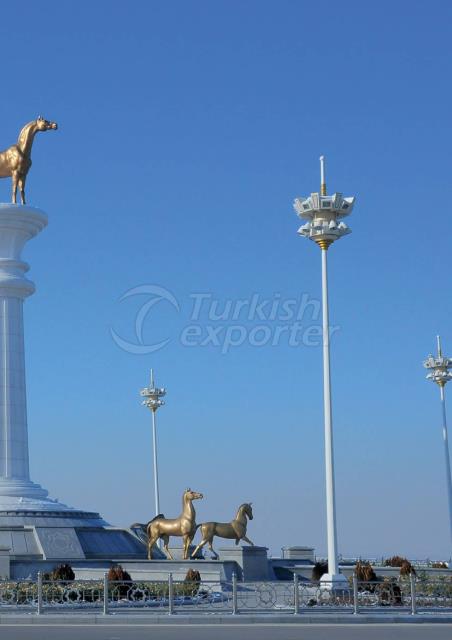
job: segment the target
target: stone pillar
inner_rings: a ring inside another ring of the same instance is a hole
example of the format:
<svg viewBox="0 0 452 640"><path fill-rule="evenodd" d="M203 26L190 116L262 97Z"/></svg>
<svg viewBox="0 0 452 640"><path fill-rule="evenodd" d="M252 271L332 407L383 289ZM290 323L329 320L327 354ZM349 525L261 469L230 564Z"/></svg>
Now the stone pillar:
<svg viewBox="0 0 452 640"><path fill-rule="evenodd" d="M306 560L314 563L315 561L314 548L310 547L300 546L292 546L288 547L282 547L282 555L283 559L298 560Z"/></svg>
<svg viewBox="0 0 452 640"><path fill-rule="evenodd" d="M267 553L268 549L266 547L252 546L237 546L233 547L219 548L220 561L235 561L240 568L238 578L246 581L260 581L267 580L269 576L269 571Z"/></svg>
<svg viewBox="0 0 452 640"><path fill-rule="evenodd" d="M30 267L22 259L21 254L26 242L38 234L47 224L47 215L38 209L22 205L0 204L0 503L5 502L2 498L14 497L41 499L47 497L47 491L30 481L29 470L27 416L25 374L23 313L23 300L34 292L35 288L33 283L24 276Z"/></svg>

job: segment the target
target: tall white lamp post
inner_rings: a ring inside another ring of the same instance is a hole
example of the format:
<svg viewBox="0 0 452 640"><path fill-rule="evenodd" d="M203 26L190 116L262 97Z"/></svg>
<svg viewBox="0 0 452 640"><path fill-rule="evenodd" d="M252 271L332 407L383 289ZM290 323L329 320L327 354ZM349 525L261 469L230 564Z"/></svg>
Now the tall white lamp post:
<svg viewBox="0 0 452 640"><path fill-rule="evenodd" d="M326 189L324 156L320 156L321 181L320 192L313 193L308 197L295 198L294 205L295 211L299 217L308 221L297 230L299 234L314 241L321 248L322 270L322 295L323 329L324 413L327 524L328 556L328 573L321 577L327 587L339 588L346 582L346 578L339 573L338 564L336 518L333 443L331 394L328 292L327 251L332 243L350 232L349 228L340 220L351 213L355 201L355 197L344 197L340 192L329 196Z"/></svg>
<svg viewBox="0 0 452 640"><path fill-rule="evenodd" d="M431 371L427 374L427 379L431 380L439 386L442 410L443 430L443 439L445 456L446 470L446 482L448 494L449 520L451 540L452 542L452 483L449 452L447 424L446 417L445 394L445 384L452 379L452 374L450 370L452 367L452 359L445 357L442 353L440 336L437 336L437 356L429 355L423 366Z"/></svg>
<svg viewBox="0 0 452 640"><path fill-rule="evenodd" d="M151 410L152 416L153 451L154 486L155 498L155 514L156 516L160 514L159 494L158 469L157 448L156 419L156 413L157 409L164 405L164 401L160 399L167 394L165 388L157 388L154 383L153 371L151 368L151 377L149 387L144 388L140 393L144 398L142 404L146 406Z"/></svg>

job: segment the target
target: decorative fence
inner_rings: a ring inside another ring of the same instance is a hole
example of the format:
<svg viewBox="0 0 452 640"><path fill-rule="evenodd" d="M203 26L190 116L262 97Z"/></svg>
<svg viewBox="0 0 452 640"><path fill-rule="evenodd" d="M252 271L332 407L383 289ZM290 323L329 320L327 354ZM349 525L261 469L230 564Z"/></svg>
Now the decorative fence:
<svg viewBox="0 0 452 640"><path fill-rule="evenodd" d="M301 615L312 612L350 613L354 614L384 612L412 614L425 613L452 612L452 577L433 580L418 579L413 575L408 577L374 582L359 582L354 576L344 587L338 588L324 582L307 582L295 575L293 581L239 582L234 575L232 581L203 581L198 582L174 581L171 573L166 581L109 581L106 573L102 580L45 581L40 574L36 581L0 581L0 613L11 611L17 612L24 611L40 614L59 611L94 611L104 613L138 610L172 615L181 614L292 614Z"/></svg>
<svg viewBox="0 0 452 640"><path fill-rule="evenodd" d="M388 566L387 563L388 557L381 556L377 558L363 557L349 557L339 556L338 559L340 565L344 565L355 566L357 562L363 562L370 565L375 568ZM410 558L409 560L411 565L417 570L424 570L430 568L438 568L438 565L452 566L452 557L445 561L444 559L440 561L428 558L422 559L414 559ZM327 562L327 558L319 557L315 557L315 562Z"/></svg>

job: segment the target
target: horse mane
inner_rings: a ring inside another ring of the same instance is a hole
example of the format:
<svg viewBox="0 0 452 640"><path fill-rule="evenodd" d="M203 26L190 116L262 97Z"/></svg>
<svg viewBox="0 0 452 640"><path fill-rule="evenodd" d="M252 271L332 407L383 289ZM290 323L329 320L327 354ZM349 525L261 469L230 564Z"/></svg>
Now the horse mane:
<svg viewBox="0 0 452 640"><path fill-rule="evenodd" d="M153 522L158 519L165 519L165 518L164 514L158 514L148 522L147 526Z"/></svg>
<svg viewBox="0 0 452 640"><path fill-rule="evenodd" d="M35 124L37 120L35 120L26 124L21 130L19 134L18 141L18 146L22 149L25 144L26 137L31 126Z"/></svg>
<svg viewBox="0 0 452 640"><path fill-rule="evenodd" d="M236 517L238 516L241 510L247 507L251 507L251 503L242 503L238 508L236 513Z"/></svg>
<svg viewBox="0 0 452 640"><path fill-rule="evenodd" d="M150 523L153 522L158 519L163 519L166 517L162 514L159 514L146 523L142 523L136 522L130 525L128 529L135 530L135 529L142 530L146 530Z"/></svg>

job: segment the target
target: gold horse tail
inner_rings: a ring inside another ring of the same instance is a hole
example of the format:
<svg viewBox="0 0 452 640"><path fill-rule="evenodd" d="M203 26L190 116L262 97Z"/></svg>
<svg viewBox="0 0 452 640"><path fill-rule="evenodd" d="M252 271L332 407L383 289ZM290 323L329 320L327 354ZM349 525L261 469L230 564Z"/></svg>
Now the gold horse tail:
<svg viewBox="0 0 452 640"><path fill-rule="evenodd" d="M136 523L131 524L129 528L135 536L137 538L144 544L147 544L148 537L147 534L147 527L148 525L144 523L140 523L136 522Z"/></svg>

